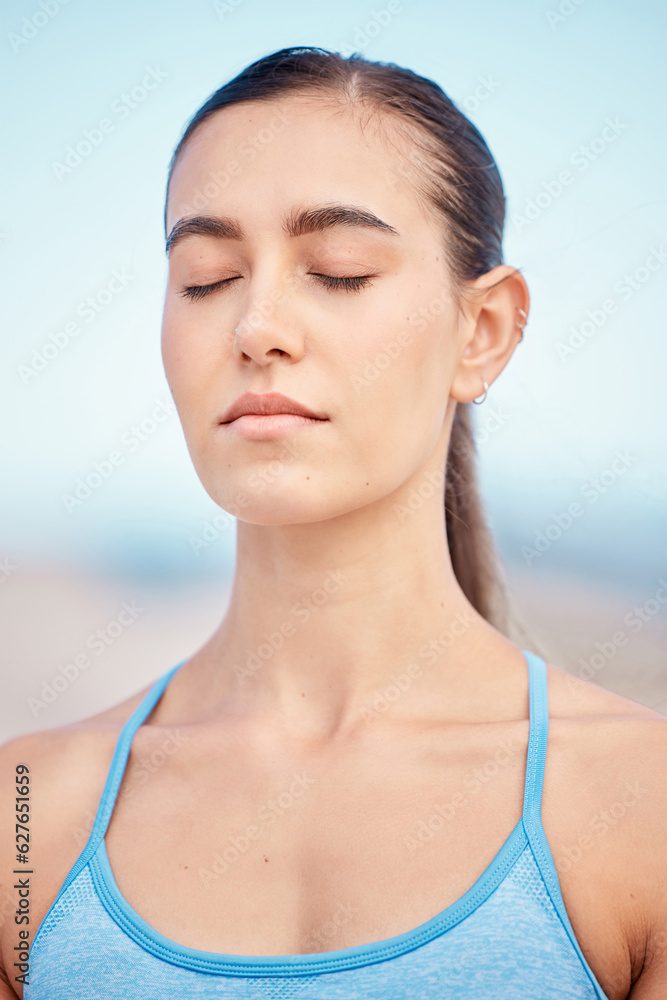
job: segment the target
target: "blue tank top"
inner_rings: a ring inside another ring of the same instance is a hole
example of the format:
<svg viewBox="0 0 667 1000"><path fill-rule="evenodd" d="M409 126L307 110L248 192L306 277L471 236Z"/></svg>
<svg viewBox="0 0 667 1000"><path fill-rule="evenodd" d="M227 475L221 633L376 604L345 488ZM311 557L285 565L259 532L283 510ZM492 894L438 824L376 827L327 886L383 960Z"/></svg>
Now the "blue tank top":
<svg viewBox="0 0 667 1000"><path fill-rule="evenodd" d="M153 929L123 898L110 867L104 839L136 730L150 714L181 662L159 679L121 729L90 836L39 928L30 951L29 985L24 986L26 1000L137 1000L250 998L296 998L303 1000L508 1000L608 1000L579 947L565 908L554 862L541 821L541 801L548 729L546 668L543 658L523 650L528 665L530 721L522 816L488 867L458 901L421 925L394 937L339 950L314 953L253 956L209 952L179 945Z"/></svg>

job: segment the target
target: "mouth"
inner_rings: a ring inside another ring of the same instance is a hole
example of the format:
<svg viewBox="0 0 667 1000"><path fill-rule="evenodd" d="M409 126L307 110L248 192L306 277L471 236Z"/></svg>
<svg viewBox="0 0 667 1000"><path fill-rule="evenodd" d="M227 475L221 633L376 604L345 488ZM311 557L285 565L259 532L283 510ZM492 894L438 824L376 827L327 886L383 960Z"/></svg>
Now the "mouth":
<svg viewBox="0 0 667 1000"><path fill-rule="evenodd" d="M230 421L221 423L221 427L228 432L252 439L267 439L279 437L287 433L323 425L329 422L327 418L314 418L298 414L285 412L269 414L246 413Z"/></svg>
<svg viewBox="0 0 667 1000"><path fill-rule="evenodd" d="M229 431L246 437L255 438L277 437L284 433L320 425L329 422L328 415L312 410L303 404L280 393L257 394L246 392L231 405L218 423Z"/></svg>
<svg viewBox="0 0 667 1000"><path fill-rule="evenodd" d="M245 392L233 402L220 419L220 423L228 423L244 415L294 414L315 419L329 419L327 414L314 411L298 401L277 392L258 394L250 392Z"/></svg>

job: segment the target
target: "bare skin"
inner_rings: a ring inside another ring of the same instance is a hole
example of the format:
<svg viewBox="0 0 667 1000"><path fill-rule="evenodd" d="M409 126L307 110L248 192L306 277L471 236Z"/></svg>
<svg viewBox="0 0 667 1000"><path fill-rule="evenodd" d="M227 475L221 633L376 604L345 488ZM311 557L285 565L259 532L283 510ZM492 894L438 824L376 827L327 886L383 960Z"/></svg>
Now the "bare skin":
<svg viewBox="0 0 667 1000"><path fill-rule="evenodd" d="M169 200L168 232L194 196L249 137L273 128L273 139L198 213L239 220L245 239L191 235L172 248L163 333L164 365L197 474L216 504L239 515L237 557L230 605L220 627L178 672L154 712L137 734L106 840L112 871L129 904L158 931L182 945L224 953L262 955L326 951L368 943L413 929L458 899L487 867L521 816L528 727L527 671L522 652L472 609L451 571L440 490L410 506L411 491L436 480L445 462L455 402L473 399L503 371L518 341L517 312L530 306L524 279L505 264L477 281L463 313L456 310L438 225L401 175L397 183L394 150L373 130L314 101L293 100L227 109L204 126L176 167ZM542 815L570 918L581 948L610 1000L659 1000L667 988L666 717L548 666L550 725ZM0 854L3 900L13 900L13 769L18 760L29 762L34 780L32 938L80 851L100 796L119 730L145 692L82 723L20 738L1 748L2 805ZM245 390L285 392L328 418L275 439L249 440L217 424L225 408ZM401 235L347 225L291 237L281 227L289 213L335 203L366 208ZM221 876L209 878L215 855L256 820L258 809L291 787L295 775L308 776L301 794ZM501 744L511 748L507 764L468 795L447 826L422 848L413 846L418 824L482 770ZM385 713L368 711L409 662L426 662L421 650L448 629L457 637ZM0 1000L23 994L12 973L15 925L6 918L0 932L5 978ZM604 834L591 834L591 818L622 802L629 782L638 796ZM356 292L327 289L314 275L370 275L374 283ZM350 378L394 342L401 346L391 364L361 385ZM257 669L243 670L248 658L287 622L295 626ZM175 730L180 747L144 780L139 769ZM236 278L197 302L181 295L183 288ZM444 305L418 327L409 318L437 299ZM305 597L315 601L307 621L293 610ZM332 913L342 906L350 916L331 933Z"/></svg>
<svg viewBox="0 0 667 1000"><path fill-rule="evenodd" d="M479 639L467 649L488 668L477 676L496 697L491 710L484 696L469 693L468 711L451 717L442 706L415 714L399 701L390 711L324 739L297 736L278 715L258 726L233 708L196 703L193 694L214 665L205 646L181 669L155 711L137 733L106 840L114 877L130 905L156 929L179 944L224 953L263 955L324 951L371 942L411 930L459 898L483 872L521 815L528 726L526 671L509 642L504 657L481 627ZM664 985L664 882L656 883L664 837L665 717L585 682L573 688L570 676L549 664L550 727L543 802L543 823L558 869L565 904L582 950L609 999L658 997ZM3 785L18 760L29 761L33 777L34 832L32 918L33 936L86 841L120 727L141 699L142 692L113 709L73 726L20 738L2 748ZM291 786L294 774L307 776L306 789L222 875L211 879L215 856L258 819L258 807L277 800ZM411 848L420 821L458 792L465 794L464 804L438 836L420 848ZM603 836L592 831L591 820L625 799L627 785L637 786L639 796ZM510 749L509 761L474 792L465 778L482 773L500 745ZM10 971L17 931L10 917L1 930L2 960ZM150 766L154 756L174 735L179 749L157 768ZM3 874L14 867L9 827L5 830L1 860ZM565 859L587 834L593 842L573 865ZM11 915L14 898L5 881L2 912ZM10 986L0 984L0 998L15 996ZM331 917L343 913L335 934Z"/></svg>

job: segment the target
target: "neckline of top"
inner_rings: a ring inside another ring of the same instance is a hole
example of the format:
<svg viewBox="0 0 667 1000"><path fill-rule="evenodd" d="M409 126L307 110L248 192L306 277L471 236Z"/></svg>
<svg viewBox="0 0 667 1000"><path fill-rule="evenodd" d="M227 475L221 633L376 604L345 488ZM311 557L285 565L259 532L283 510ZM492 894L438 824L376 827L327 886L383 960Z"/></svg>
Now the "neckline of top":
<svg viewBox="0 0 667 1000"><path fill-rule="evenodd" d="M243 976L282 975L305 975L369 964L391 958L420 946L445 932L480 906L500 883L527 845L530 833L541 823L541 802L548 727L546 666L542 657L522 649L528 668L529 690L529 729L522 815L488 866L464 894L431 919L402 934L370 943L328 952L255 956L210 952L181 945L156 931L132 907L119 889L109 862L104 836L123 774L134 734L156 705L174 674L187 661L183 660L157 680L121 730L103 794L90 838L81 860L89 865L97 891L108 913L125 932L144 948L158 957L192 969Z"/></svg>

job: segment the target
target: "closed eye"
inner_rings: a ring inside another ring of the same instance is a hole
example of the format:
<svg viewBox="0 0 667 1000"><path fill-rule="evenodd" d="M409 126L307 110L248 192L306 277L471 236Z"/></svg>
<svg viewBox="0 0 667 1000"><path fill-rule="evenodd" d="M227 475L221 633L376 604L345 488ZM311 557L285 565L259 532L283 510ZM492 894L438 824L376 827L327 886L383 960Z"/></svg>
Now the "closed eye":
<svg viewBox="0 0 667 1000"><path fill-rule="evenodd" d="M207 285L201 285L189 286L183 289L180 294L189 299L196 301L213 292L218 290L238 278L229 278Z"/></svg>
<svg viewBox="0 0 667 1000"><path fill-rule="evenodd" d="M313 273L314 277L318 278L324 283L325 287L333 289L342 289L352 291L357 291L369 283L374 275L370 275L351 277L335 277L321 274Z"/></svg>
<svg viewBox="0 0 667 1000"><path fill-rule="evenodd" d="M350 277L338 277L315 273L311 273L313 277L318 278L328 289L341 289L349 291L357 291L369 283L374 275L369 275ZM222 280L208 285L201 285L189 286L183 289L180 294L192 301L196 301L224 287L238 278L236 277Z"/></svg>

